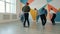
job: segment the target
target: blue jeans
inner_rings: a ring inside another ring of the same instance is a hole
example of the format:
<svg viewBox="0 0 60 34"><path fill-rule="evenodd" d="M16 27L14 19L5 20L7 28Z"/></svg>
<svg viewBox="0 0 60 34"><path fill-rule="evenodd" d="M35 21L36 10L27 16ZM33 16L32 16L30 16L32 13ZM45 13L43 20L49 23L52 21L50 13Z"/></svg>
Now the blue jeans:
<svg viewBox="0 0 60 34"><path fill-rule="evenodd" d="M41 15L37 15L36 20L37 23L39 19L39 17Z"/></svg>

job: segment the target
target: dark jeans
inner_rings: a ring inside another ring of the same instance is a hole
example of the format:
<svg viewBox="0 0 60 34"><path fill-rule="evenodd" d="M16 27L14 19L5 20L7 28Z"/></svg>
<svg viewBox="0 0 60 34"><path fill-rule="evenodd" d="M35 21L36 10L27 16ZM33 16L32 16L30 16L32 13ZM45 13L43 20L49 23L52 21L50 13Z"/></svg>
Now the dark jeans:
<svg viewBox="0 0 60 34"><path fill-rule="evenodd" d="M46 18L45 14L41 14L43 15L40 15L43 27L44 26L45 26L47 20L46 19Z"/></svg>
<svg viewBox="0 0 60 34"><path fill-rule="evenodd" d="M56 18L56 14L53 14L53 16L51 20L52 24L56 24L55 23L54 19Z"/></svg>
<svg viewBox="0 0 60 34"><path fill-rule="evenodd" d="M37 15L36 20L36 22L38 22L40 15Z"/></svg>
<svg viewBox="0 0 60 34"><path fill-rule="evenodd" d="M27 20L28 26L30 25L29 22L29 13L24 13L25 20L23 25L25 26Z"/></svg>

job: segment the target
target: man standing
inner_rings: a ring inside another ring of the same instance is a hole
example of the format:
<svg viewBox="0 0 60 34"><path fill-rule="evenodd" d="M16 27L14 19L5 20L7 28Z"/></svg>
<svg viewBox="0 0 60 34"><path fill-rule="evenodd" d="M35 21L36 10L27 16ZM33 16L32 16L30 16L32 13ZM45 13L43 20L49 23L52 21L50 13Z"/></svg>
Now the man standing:
<svg viewBox="0 0 60 34"><path fill-rule="evenodd" d="M55 24L56 12L55 13L51 7L50 13L52 16L51 21L54 26Z"/></svg>
<svg viewBox="0 0 60 34"><path fill-rule="evenodd" d="M24 11L24 16L25 20L23 24L24 26L25 27L26 27L25 24L27 20L28 24L28 28L30 26L29 21L29 15L30 9L28 1L26 4L22 9L23 13Z"/></svg>
<svg viewBox="0 0 60 34"><path fill-rule="evenodd" d="M43 27L44 26L45 26L47 19L46 18L47 14L47 10L44 8L43 7L41 12L40 10L40 15Z"/></svg>

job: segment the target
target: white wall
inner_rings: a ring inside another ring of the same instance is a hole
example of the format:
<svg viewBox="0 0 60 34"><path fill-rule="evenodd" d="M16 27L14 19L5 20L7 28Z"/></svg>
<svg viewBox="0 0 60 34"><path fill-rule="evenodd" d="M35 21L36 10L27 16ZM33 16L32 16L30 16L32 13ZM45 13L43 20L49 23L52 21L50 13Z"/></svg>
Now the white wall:
<svg viewBox="0 0 60 34"><path fill-rule="evenodd" d="M39 9L48 3L47 2L46 0L33 0L35 1L31 3L30 6L33 10L35 8Z"/></svg>
<svg viewBox="0 0 60 34"><path fill-rule="evenodd" d="M5 13L0 13L0 23L4 23L12 21L17 21L19 18L20 6L20 1L18 0L16 0L16 10L17 14L11 14L7 13L9 14Z"/></svg>
<svg viewBox="0 0 60 34"><path fill-rule="evenodd" d="M0 12L0 23L8 22L12 21L16 21L17 19L17 15L15 14L1 14Z"/></svg>
<svg viewBox="0 0 60 34"><path fill-rule="evenodd" d="M16 20L19 20L19 13L20 13L20 0L16 0L17 3L16 4L17 6L16 6L17 9L16 9L17 14L2 14L2 13L0 13L0 23L2 23L2 22L10 22L10 21L16 21ZM41 2L40 2L40 0L37 1L37 0L34 1L30 6L31 8L35 8L35 7L38 9L44 5L46 4L46 1L41 0ZM56 8L60 8L60 0L55 0L50 3L51 5L53 5L54 7L56 7ZM17 15L17 18L16 18L16 15ZM6 18L8 18L7 20ZM43 2L41 3L41 2ZM13 16L13 15L15 15ZM4 17L5 16L5 18ZM6 17L6 16L8 16ZM36 3L37 2L37 3ZM10 17L9 16L10 16ZM15 16L15 17L14 16ZM9 18L8 17L9 17Z"/></svg>

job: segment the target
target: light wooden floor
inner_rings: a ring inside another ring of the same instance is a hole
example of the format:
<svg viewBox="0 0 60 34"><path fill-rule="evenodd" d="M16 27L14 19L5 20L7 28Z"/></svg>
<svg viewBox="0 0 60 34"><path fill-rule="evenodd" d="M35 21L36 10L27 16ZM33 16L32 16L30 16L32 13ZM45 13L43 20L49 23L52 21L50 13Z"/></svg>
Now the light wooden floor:
<svg viewBox="0 0 60 34"><path fill-rule="evenodd" d="M45 28L40 24L42 23L35 23L31 22L30 24L31 24L29 28L25 28L23 27L23 23L22 23L19 21L14 21L16 22L11 22L7 23L9 22L5 23L1 23L0 26L0 34L60 34L60 24L52 25L51 23L47 23L45 26Z"/></svg>

